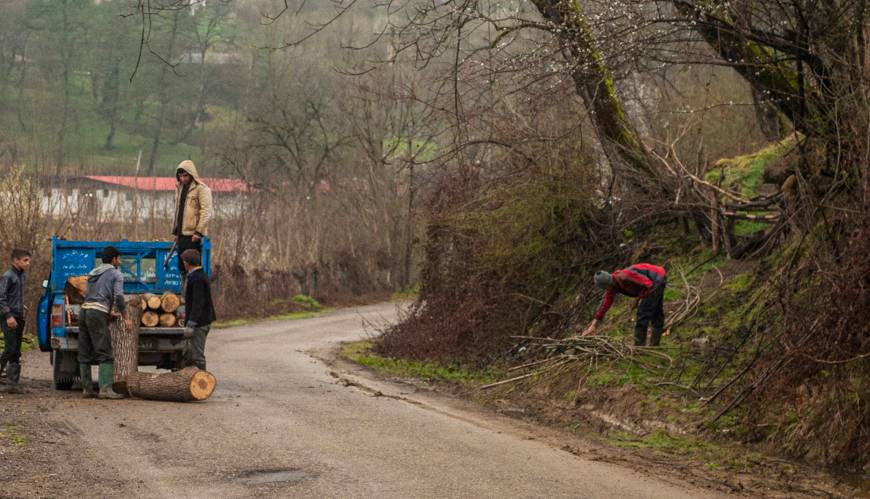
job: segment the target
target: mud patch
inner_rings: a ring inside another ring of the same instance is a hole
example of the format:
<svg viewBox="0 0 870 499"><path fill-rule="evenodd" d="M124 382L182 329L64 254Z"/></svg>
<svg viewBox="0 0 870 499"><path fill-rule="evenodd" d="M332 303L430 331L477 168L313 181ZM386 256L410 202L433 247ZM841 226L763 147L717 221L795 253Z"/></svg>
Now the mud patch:
<svg viewBox="0 0 870 499"><path fill-rule="evenodd" d="M309 479L318 477L316 473L310 472L297 468L281 468L277 469L266 469L250 470L242 472L237 476L238 480L248 485L283 484L295 485Z"/></svg>

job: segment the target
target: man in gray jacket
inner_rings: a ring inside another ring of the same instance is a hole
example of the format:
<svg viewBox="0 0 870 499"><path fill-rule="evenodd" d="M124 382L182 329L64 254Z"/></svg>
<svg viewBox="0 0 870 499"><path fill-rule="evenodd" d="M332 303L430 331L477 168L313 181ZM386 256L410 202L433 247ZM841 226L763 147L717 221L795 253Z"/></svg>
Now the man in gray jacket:
<svg viewBox="0 0 870 499"><path fill-rule="evenodd" d="M103 263L88 273L88 289L81 310L79 319L78 358L84 398L118 399L124 396L113 391L113 356L109 326L110 320L117 320L119 315L130 326L126 311L123 290L123 276L118 269L120 262L120 252L110 245L103 250L101 257ZM99 393L95 393L91 374L91 365L99 365L99 373L98 377Z"/></svg>
<svg viewBox="0 0 870 499"><path fill-rule="evenodd" d="M21 345L25 322L24 294L26 279L25 273L30 263L31 255L27 250L14 249L11 256L13 266L0 277L0 329L2 329L4 340L4 348L0 358L0 372L7 368L7 392L12 393L24 393L19 384L21 369L20 365Z"/></svg>

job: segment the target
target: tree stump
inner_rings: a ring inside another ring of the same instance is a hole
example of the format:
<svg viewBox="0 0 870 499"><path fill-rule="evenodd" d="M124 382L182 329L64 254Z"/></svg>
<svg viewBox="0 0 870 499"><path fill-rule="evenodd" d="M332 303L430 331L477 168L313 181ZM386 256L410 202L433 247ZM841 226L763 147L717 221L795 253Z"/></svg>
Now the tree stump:
<svg viewBox="0 0 870 499"><path fill-rule="evenodd" d="M139 328L141 310L135 306L135 299L129 301L127 309L131 320L131 327L127 328L124 321L120 319L112 320L109 327L111 338L114 360L114 370L113 389L117 392L122 393L126 392L126 377L138 370Z"/></svg>
<svg viewBox="0 0 870 499"><path fill-rule="evenodd" d="M179 307L181 303L180 298L175 294L171 292L165 292L161 297L161 304L160 306L163 311L167 313L172 313L176 311Z"/></svg>
<svg viewBox="0 0 870 499"><path fill-rule="evenodd" d="M153 311L149 310L142 313L141 322L143 326L148 327L154 327L158 325L159 321L159 315Z"/></svg>
<svg viewBox="0 0 870 499"><path fill-rule="evenodd" d="M172 401L181 402L205 400L210 397L216 387L216 379L211 373L201 370L196 367L188 367L181 370L164 374L136 372L131 374L127 377L127 393L134 397L151 400Z"/></svg>
<svg viewBox="0 0 870 499"><path fill-rule="evenodd" d="M154 310L159 310L161 307L161 297L150 293L143 294L143 297L146 301L148 308Z"/></svg>
<svg viewBox="0 0 870 499"><path fill-rule="evenodd" d="M176 325L177 319L175 315L171 313L164 313L159 315L159 323L160 327L172 327Z"/></svg>

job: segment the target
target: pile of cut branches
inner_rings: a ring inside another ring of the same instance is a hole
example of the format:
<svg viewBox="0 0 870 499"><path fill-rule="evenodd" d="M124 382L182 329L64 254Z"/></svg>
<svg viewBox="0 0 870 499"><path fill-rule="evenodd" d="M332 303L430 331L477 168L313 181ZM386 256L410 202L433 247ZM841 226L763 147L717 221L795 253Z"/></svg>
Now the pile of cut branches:
<svg viewBox="0 0 870 499"><path fill-rule="evenodd" d="M513 336L523 342L523 348L541 359L510 368L507 372L522 372L522 374L480 387L485 389L515 382L536 376L571 363L580 362L589 363L592 367L600 361L611 361L630 360L640 367L651 372L660 372L663 363L669 367L675 360L659 347L634 346L626 343L621 339L604 336L578 336L561 339L543 337Z"/></svg>

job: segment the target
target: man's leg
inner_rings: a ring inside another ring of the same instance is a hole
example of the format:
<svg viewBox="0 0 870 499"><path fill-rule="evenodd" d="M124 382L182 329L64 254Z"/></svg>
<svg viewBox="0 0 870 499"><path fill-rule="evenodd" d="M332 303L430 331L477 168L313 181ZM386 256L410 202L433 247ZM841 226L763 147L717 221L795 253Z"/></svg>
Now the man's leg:
<svg viewBox="0 0 870 499"><path fill-rule="evenodd" d="M15 392L19 391L18 385L20 378L21 367L20 366L20 356L23 326L23 321L17 319L19 322L15 328L9 328L3 320L2 327L4 335L4 351L7 362L7 383L10 392Z"/></svg>
<svg viewBox="0 0 870 499"><path fill-rule="evenodd" d="M186 273L183 262L180 257L181 254L188 249L195 249L201 252L202 250L202 246L201 242L194 242L191 236L178 236L177 255L179 271L182 278L182 286L186 281Z"/></svg>
<svg viewBox="0 0 870 499"><path fill-rule="evenodd" d="M659 287L654 294L655 301L651 321L652 331L651 346L659 346L664 328L665 318L663 310L663 297L666 285L664 281Z"/></svg>
<svg viewBox="0 0 870 499"><path fill-rule="evenodd" d="M635 346L645 346L646 342L648 325L652 316L652 311L653 309L650 297L641 300L638 307L634 334Z"/></svg>
<svg viewBox="0 0 870 499"><path fill-rule="evenodd" d="M91 314L99 314L86 309L82 309L79 316L78 355L79 369L83 395L86 398L92 398L97 395L93 387L93 381L91 373L91 366L95 361L93 346L89 324Z"/></svg>
<svg viewBox="0 0 870 499"><path fill-rule="evenodd" d="M4 346L4 350L0 354L0 378L5 378L6 374L5 367L6 369L7 361L7 356L6 351ZM4 341L5 343L5 338Z"/></svg>
<svg viewBox="0 0 870 499"><path fill-rule="evenodd" d="M206 370L205 347L207 336L210 330L210 325L203 326L194 328L193 336L190 340L191 356L192 364L203 370Z"/></svg>
<svg viewBox="0 0 870 499"><path fill-rule="evenodd" d="M89 313L90 317L89 326L90 334L93 345L94 356L95 362L99 365L98 374L98 378L99 390L98 397L102 399L116 399L123 398L123 395L117 393L112 390L114 369L111 341L109 327L110 315L102 312L94 311Z"/></svg>

